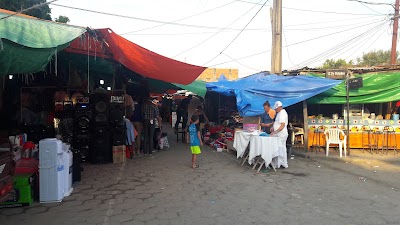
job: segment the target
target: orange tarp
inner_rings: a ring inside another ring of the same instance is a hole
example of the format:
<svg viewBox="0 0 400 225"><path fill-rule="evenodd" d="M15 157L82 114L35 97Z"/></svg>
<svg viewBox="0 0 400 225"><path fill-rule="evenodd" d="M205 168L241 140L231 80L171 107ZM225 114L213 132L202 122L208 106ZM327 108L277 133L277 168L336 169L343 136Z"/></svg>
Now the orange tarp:
<svg viewBox="0 0 400 225"><path fill-rule="evenodd" d="M116 34L111 29L105 28L107 29L98 29L93 31L88 38L86 34L72 42L69 48L66 49L67 52L82 54L87 54L98 57L106 58L110 58L120 63L129 69L145 77L172 83L187 85L193 82L206 68L185 63L163 56L142 47ZM89 45L89 52L87 48Z"/></svg>

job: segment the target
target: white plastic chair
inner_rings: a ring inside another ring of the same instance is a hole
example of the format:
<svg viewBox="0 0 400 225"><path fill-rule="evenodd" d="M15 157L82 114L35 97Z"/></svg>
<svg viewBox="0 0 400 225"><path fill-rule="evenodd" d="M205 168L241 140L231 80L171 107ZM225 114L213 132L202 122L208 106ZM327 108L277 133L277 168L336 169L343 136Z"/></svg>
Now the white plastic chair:
<svg viewBox="0 0 400 225"><path fill-rule="evenodd" d="M329 148L330 144L337 144L339 145L339 149L340 157L342 157L342 148L343 146L345 158L347 156L346 147L346 134L340 129L334 128L336 129L331 128L333 129L327 129L324 133L326 140L326 156L328 156L329 152ZM340 138L341 134L343 138L343 139Z"/></svg>

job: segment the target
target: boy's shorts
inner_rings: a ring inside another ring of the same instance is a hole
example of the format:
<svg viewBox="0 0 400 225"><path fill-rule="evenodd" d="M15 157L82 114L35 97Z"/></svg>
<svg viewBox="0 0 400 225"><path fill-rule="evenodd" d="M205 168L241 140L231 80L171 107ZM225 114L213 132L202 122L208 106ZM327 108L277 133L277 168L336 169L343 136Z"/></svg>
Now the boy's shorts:
<svg viewBox="0 0 400 225"><path fill-rule="evenodd" d="M190 149L191 147L192 154L196 154L196 155L201 153L200 146L191 146Z"/></svg>

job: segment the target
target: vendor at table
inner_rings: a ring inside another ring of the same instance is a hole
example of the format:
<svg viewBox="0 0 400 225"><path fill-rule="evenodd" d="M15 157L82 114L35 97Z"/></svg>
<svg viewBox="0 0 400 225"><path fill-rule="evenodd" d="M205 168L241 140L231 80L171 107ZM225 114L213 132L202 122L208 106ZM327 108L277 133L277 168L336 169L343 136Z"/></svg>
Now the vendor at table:
<svg viewBox="0 0 400 225"><path fill-rule="evenodd" d="M271 131L272 126L273 126L276 113L275 110L271 109L269 101L266 101L263 105L265 112L259 117L261 117L261 121L260 125L263 132L270 133Z"/></svg>
<svg viewBox="0 0 400 225"><path fill-rule="evenodd" d="M278 136L281 142L281 146L279 149L279 156L273 159L273 166L277 168L288 168L287 154L286 145L286 141L288 137L288 132L287 128L288 122L288 115L286 111L282 106L282 102L278 101L276 101L274 105L274 109L276 110L277 114L272 128L271 129L271 136Z"/></svg>

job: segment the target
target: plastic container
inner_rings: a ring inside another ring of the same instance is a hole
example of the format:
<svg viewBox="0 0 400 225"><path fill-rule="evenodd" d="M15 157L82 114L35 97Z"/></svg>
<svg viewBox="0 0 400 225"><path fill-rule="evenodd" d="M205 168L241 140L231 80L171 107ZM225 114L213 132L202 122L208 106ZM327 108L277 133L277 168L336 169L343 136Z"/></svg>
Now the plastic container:
<svg viewBox="0 0 400 225"><path fill-rule="evenodd" d="M40 195L39 199L41 203L61 202L64 197L64 183L65 177L64 172L63 157L63 145L61 141L54 138L44 139L39 142L39 184Z"/></svg>
<svg viewBox="0 0 400 225"><path fill-rule="evenodd" d="M258 126L260 125L257 124L243 124L243 130L248 132L252 132L256 130L258 130Z"/></svg>
<svg viewBox="0 0 400 225"><path fill-rule="evenodd" d="M73 154L71 150L70 152L70 145L64 143L63 146L64 153L63 155L64 161L63 159L64 175L64 195L65 197L70 195L71 194L73 190L72 185L72 180L73 160Z"/></svg>
<svg viewBox="0 0 400 225"><path fill-rule="evenodd" d="M392 114L392 120L399 120L399 114Z"/></svg>

